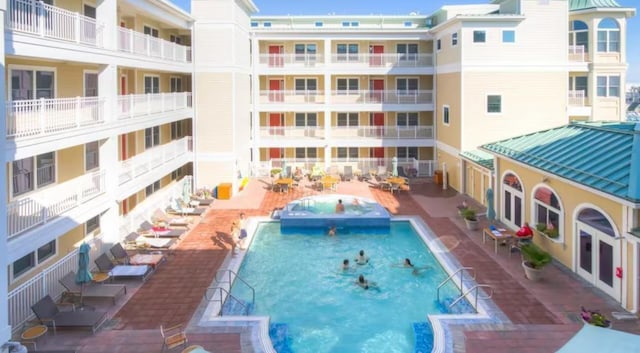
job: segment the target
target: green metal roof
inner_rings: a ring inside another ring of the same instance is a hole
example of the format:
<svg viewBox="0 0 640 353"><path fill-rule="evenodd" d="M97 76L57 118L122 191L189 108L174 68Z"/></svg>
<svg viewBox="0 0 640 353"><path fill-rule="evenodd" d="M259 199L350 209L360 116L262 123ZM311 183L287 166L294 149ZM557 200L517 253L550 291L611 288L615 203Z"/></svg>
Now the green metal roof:
<svg viewBox="0 0 640 353"><path fill-rule="evenodd" d="M615 0L570 0L569 8L571 12L572 11L587 9L596 8L622 8Z"/></svg>
<svg viewBox="0 0 640 353"><path fill-rule="evenodd" d="M493 161L494 157L492 154L479 150L474 150L470 151L465 151L460 153L460 156L473 162L489 170L493 171L494 164Z"/></svg>
<svg viewBox="0 0 640 353"><path fill-rule="evenodd" d="M640 202L640 123L630 122L575 122L568 125L483 145L480 148L488 152L508 158L546 172L635 203Z"/></svg>

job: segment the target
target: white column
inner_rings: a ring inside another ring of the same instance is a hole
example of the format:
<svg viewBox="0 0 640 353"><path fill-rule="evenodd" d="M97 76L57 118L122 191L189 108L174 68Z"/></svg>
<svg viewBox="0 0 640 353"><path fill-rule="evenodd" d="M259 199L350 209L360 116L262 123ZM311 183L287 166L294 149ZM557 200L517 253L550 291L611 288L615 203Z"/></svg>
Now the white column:
<svg viewBox="0 0 640 353"><path fill-rule="evenodd" d="M98 75L98 92L100 97L105 99L104 111L105 115L105 121L113 121L117 119L117 101L118 83L117 66L113 64L101 66Z"/></svg>
<svg viewBox="0 0 640 353"><path fill-rule="evenodd" d="M324 112L324 135L327 142L324 148L325 162L325 167L328 168L331 163L331 147L333 144L331 137L331 112L333 111L332 107L331 86L331 76L330 71L332 52L332 42L329 38L324 41L324 73L323 77L324 83L324 92L325 100L323 112Z"/></svg>
<svg viewBox="0 0 640 353"><path fill-rule="evenodd" d="M117 14L117 0L97 0L96 7L96 22L104 25L102 37L103 36L104 49L117 50L117 31L119 22Z"/></svg>

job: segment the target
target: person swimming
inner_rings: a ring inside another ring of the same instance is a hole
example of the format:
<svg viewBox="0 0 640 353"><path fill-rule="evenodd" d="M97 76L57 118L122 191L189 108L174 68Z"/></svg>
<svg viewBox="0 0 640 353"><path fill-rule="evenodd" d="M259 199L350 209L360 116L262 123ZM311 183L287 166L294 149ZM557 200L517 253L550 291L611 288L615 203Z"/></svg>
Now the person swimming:
<svg viewBox="0 0 640 353"><path fill-rule="evenodd" d="M349 271L353 271L354 269L350 264L349 260L348 259L344 259L341 267L342 271L346 272Z"/></svg>
<svg viewBox="0 0 640 353"><path fill-rule="evenodd" d="M412 274L415 275L421 275L423 271L431 268L430 266L426 266L418 267L413 264L409 258L405 258L402 264L397 264L391 266L397 267L408 268L412 269Z"/></svg>
<svg viewBox="0 0 640 353"><path fill-rule="evenodd" d="M362 288L366 290L371 289L379 289L376 282L369 281L365 279L363 274L360 274L358 278L355 283Z"/></svg>
<svg viewBox="0 0 640 353"><path fill-rule="evenodd" d="M355 258L355 262L359 265L364 265L368 263L369 261L369 257L365 255L364 250L360 250L359 253L359 255Z"/></svg>

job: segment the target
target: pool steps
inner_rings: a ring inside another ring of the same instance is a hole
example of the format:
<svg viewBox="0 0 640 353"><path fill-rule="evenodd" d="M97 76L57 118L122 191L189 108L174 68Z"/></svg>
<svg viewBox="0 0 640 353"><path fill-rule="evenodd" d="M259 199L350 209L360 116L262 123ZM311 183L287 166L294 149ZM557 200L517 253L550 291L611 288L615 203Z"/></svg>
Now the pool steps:
<svg viewBox="0 0 640 353"><path fill-rule="evenodd" d="M226 300L222 308L222 316L235 316L252 315L254 308L254 303L240 299L236 300ZM245 308L246 308L249 313L245 314Z"/></svg>
<svg viewBox="0 0 640 353"><path fill-rule="evenodd" d="M269 335L272 342L273 346L277 353L294 353L289 344L289 339L290 341L288 330L288 324L284 323L271 323L269 326Z"/></svg>

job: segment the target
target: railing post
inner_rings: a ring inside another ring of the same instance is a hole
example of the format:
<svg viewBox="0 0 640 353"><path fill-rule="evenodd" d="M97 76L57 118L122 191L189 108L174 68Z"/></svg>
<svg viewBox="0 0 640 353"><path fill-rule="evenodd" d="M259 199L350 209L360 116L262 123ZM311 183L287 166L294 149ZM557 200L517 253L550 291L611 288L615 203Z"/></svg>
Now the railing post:
<svg viewBox="0 0 640 353"><path fill-rule="evenodd" d="M39 115L40 131L43 135L45 133L46 129L45 109L45 100L44 98L40 98L39 105Z"/></svg>
<svg viewBox="0 0 640 353"><path fill-rule="evenodd" d="M150 56L151 48L151 39L150 41L151 36L149 35L145 35L146 51L146 56Z"/></svg>
<svg viewBox="0 0 640 353"><path fill-rule="evenodd" d="M150 114L151 106L151 100L150 96L154 94L145 94L146 102L146 115L148 115Z"/></svg>
<svg viewBox="0 0 640 353"><path fill-rule="evenodd" d="M74 18L75 38L76 43L80 43L81 35L81 24L80 26L81 21L80 14L76 12Z"/></svg>
<svg viewBox="0 0 640 353"><path fill-rule="evenodd" d="M166 110L166 106L165 101L167 98L167 94L165 93L160 93L161 103L161 112L165 112Z"/></svg>
<svg viewBox="0 0 640 353"><path fill-rule="evenodd" d="M44 37L45 35L45 20L44 11L43 6L44 8L44 3L40 1L35 1L35 7L37 15L39 30L39 32L40 36Z"/></svg>
<svg viewBox="0 0 640 353"><path fill-rule="evenodd" d="M132 118L134 115L134 102L133 95L131 94L129 94L129 113L128 111L129 118Z"/></svg>
<svg viewBox="0 0 640 353"><path fill-rule="evenodd" d="M133 31L129 29L128 28L125 32L127 35L129 39L129 52L131 53L135 53L135 49L134 48L135 42L134 38Z"/></svg>
<svg viewBox="0 0 640 353"><path fill-rule="evenodd" d="M81 104L81 97L77 96L75 100L75 127L78 128L80 127L81 123L81 108L80 110Z"/></svg>

